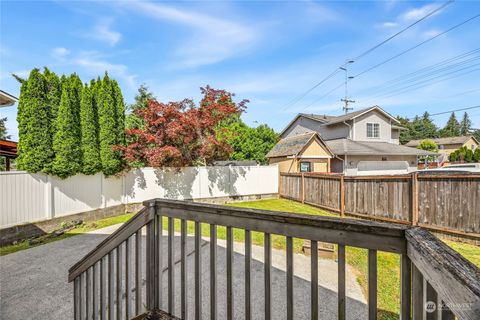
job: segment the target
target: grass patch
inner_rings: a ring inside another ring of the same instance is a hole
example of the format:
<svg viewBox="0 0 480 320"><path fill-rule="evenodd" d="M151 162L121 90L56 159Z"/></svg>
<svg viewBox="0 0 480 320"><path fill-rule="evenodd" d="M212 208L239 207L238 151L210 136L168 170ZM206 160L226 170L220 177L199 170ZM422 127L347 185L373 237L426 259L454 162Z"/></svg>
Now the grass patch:
<svg viewBox="0 0 480 320"><path fill-rule="evenodd" d="M133 215L132 213L129 213L121 215L84 223L58 236L53 237L46 239L39 243L33 244L32 245L28 239L13 245L9 245L0 247L0 256L2 256L34 247L48 243L61 240L77 235L116 224L123 223L129 220Z"/></svg>
<svg viewBox="0 0 480 320"><path fill-rule="evenodd" d="M475 265L479 268L480 268L480 247L472 244L462 243L444 239L440 239L453 249L455 250L466 259L473 263Z"/></svg>

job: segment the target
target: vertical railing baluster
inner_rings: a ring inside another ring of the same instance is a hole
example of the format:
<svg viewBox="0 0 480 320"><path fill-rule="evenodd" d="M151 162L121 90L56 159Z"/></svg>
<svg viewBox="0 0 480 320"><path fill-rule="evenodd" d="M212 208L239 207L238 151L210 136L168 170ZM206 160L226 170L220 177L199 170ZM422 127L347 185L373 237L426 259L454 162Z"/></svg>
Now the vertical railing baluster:
<svg viewBox="0 0 480 320"><path fill-rule="evenodd" d="M159 208L157 208L156 211L157 212L156 217L156 246L155 250L156 258L156 274L155 274L157 290L157 306L160 310L162 307L162 296L163 292L162 288L163 282L163 256L162 252L163 248L162 246L163 226L163 218L161 212Z"/></svg>
<svg viewBox="0 0 480 320"><path fill-rule="evenodd" d="M424 291L425 301L426 302L424 308L424 315L423 319L428 320L437 320L438 318L438 310L439 306L435 306L436 310L431 309L431 311L427 308L429 307L428 303L430 302L437 303L438 297L437 293L435 290L428 281L427 282L424 277L424 283L423 287Z"/></svg>
<svg viewBox="0 0 480 320"><path fill-rule="evenodd" d="M271 320L271 236L269 233L265 233L264 236L264 276L265 298L265 320Z"/></svg>
<svg viewBox="0 0 480 320"><path fill-rule="evenodd" d="M106 318L106 313L105 294L105 290L106 280L104 276L105 272L105 256L100 259L100 288L99 304L100 312L100 319L105 320Z"/></svg>
<svg viewBox="0 0 480 320"><path fill-rule="evenodd" d="M449 306L444 305L443 301L440 298L438 299L437 308L439 314L438 317L441 320L453 320L455 319L455 315L452 312L448 307Z"/></svg>
<svg viewBox="0 0 480 320"><path fill-rule="evenodd" d="M98 307L97 303L98 295L97 281L98 267L98 262L97 262L93 264L92 269L93 274L92 279L92 306L93 318L94 320L98 319Z"/></svg>
<svg viewBox="0 0 480 320"><path fill-rule="evenodd" d="M345 283L346 269L346 258L345 245L338 244L338 258L337 256L338 264L338 320L345 320L346 316L346 287Z"/></svg>
<svg viewBox="0 0 480 320"><path fill-rule="evenodd" d="M142 259L141 254L142 240L141 229L135 233L135 311L136 315L140 314L142 310L142 286L141 288L142 282Z"/></svg>
<svg viewBox="0 0 480 320"><path fill-rule="evenodd" d="M216 266L217 252L217 228L215 224L210 224L210 316L211 320L215 320L217 316L217 310L216 306L217 300L216 290L217 276L216 277L217 270Z"/></svg>
<svg viewBox="0 0 480 320"><path fill-rule="evenodd" d="M195 221L195 319L200 320L202 316L202 304L201 297L202 293L201 272L201 224L199 221Z"/></svg>
<svg viewBox="0 0 480 320"><path fill-rule="evenodd" d="M122 244L121 244L115 249L116 253L116 302L117 300L116 309L116 316L117 320L121 320L122 316L122 262Z"/></svg>
<svg viewBox="0 0 480 320"><path fill-rule="evenodd" d="M369 248L368 253L368 320L375 320L377 317L377 251Z"/></svg>
<svg viewBox="0 0 480 320"><path fill-rule="evenodd" d="M187 225L186 220L182 219L181 222L181 242L180 247L181 253L181 318L186 320L187 316L187 299L186 284L187 280L186 267L186 247Z"/></svg>
<svg viewBox="0 0 480 320"><path fill-rule="evenodd" d="M416 266L412 264L412 319L422 319L423 317L424 304L423 285L423 276Z"/></svg>
<svg viewBox="0 0 480 320"><path fill-rule="evenodd" d="M82 276L77 276L74 280L74 319L76 320L80 320L80 277Z"/></svg>
<svg viewBox="0 0 480 320"><path fill-rule="evenodd" d="M108 318L109 320L113 320L114 318L114 272L113 251L108 254L108 273L107 271L108 279Z"/></svg>
<svg viewBox="0 0 480 320"><path fill-rule="evenodd" d="M155 226L154 219L147 224L146 257L146 307L148 311L154 309L156 301L156 296L155 294L156 286L154 274L155 266ZM150 207L151 210L156 208Z"/></svg>
<svg viewBox="0 0 480 320"><path fill-rule="evenodd" d="M312 240L311 243L311 320L318 320L318 242Z"/></svg>
<svg viewBox="0 0 480 320"><path fill-rule="evenodd" d="M409 320L411 316L411 262L409 258L404 253L401 257L401 297L400 320Z"/></svg>
<svg viewBox="0 0 480 320"><path fill-rule="evenodd" d="M125 315L126 319L131 319L132 316L130 312L130 259L130 247L131 245L130 238L127 238L125 242Z"/></svg>
<svg viewBox="0 0 480 320"><path fill-rule="evenodd" d="M245 320L251 320L251 259L252 255L251 236L251 230L245 230Z"/></svg>
<svg viewBox="0 0 480 320"><path fill-rule="evenodd" d="M174 311L175 303L174 297L175 299L174 290L174 263L175 265L173 252L174 244L174 218L170 217L168 219L168 312L173 315Z"/></svg>
<svg viewBox="0 0 480 320"><path fill-rule="evenodd" d="M85 271L86 279L86 285L85 304L86 311L85 313L86 319L90 319L91 317L91 303L90 305L91 297L91 268L89 268Z"/></svg>
<svg viewBox="0 0 480 320"><path fill-rule="evenodd" d="M231 226L226 226L227 246L227 257L226 255L227 263L227 320L233 320L233 306L234 302L233 295L233 231Z"/></svg>
<svg viewBox="0 0 480 320"><path fill-rule="evenodd" d="M293 320L293 241L292 237L286 236L286 257L287 273L286 277L287 297L287 320Z"/></svg>

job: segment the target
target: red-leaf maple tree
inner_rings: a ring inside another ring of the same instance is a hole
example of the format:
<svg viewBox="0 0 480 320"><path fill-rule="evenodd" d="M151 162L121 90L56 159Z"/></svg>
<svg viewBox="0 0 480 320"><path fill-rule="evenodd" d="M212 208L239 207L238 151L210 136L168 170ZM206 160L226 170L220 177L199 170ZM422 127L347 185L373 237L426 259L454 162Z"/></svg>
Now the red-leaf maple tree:
<svg viewBox="0 0 480 320"><path fill-rule="evenodd" d="M215 160L227 159L233 150L226 141L218 139L216 133L218 124L233 115L237 115L244 111L249 100L242 100L239 104L233 101L233 94L223 90L217 90L208 86L200 89L203 96L198 107L189 98L179 102L162 103L155 100L148 101L148 108L136 110L135 114L144 120L144 127L137 129L127 129L125 134L129 137L128 141L134 141L125 146L120 146L116 148L123 152L126 162L133 166L170 167L179 167L193 165L209 165Z"/></svg>

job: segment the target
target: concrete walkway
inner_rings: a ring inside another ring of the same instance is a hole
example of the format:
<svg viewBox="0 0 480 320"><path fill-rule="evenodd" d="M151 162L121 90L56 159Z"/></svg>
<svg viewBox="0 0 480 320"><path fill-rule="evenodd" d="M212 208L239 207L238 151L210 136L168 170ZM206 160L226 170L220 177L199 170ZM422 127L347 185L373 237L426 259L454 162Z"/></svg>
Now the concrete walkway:
<svg viewBox="0 0 480 320"><path fill-rule="evenodd" d="M0 318L5 320L16 319L73 319L73 285L67 282L68 269L118 227L117 225L1 257L0 262ZM335 261L319 258L319 310L321 319L337 319L337 265ZM310 257L296 254L294 258L294 319L310 319ZM286 267L284 251L273 249L272 254L272 319L284 319L286 314ZM263 247L253 246L252 251L253 258L251 267L253 319L263 319L264 307L263 272ZM244 319L244 243L234 243L234 307L235 319ZM351 269L347 267L347 319L366 318L366 304L365 299ZM224 240L218 240L217 253L217 275L218 319L225 319L226 293L226 253ZM202 251L203 319L209 317L209 242L203 241ZM193 315L194 294L193 267L193 237L187 238L187 284L188 312L190 319ZM176 313L180 313L180 264L175 264L175 289ZM179 259L179 237L174 237L175 259ZM166 280L162 291L164 309L167 305ZM162 276L167 280L167 271ZM162 264L166 266L166 258ZM165 237L163 244L167 242Z"/></svg>

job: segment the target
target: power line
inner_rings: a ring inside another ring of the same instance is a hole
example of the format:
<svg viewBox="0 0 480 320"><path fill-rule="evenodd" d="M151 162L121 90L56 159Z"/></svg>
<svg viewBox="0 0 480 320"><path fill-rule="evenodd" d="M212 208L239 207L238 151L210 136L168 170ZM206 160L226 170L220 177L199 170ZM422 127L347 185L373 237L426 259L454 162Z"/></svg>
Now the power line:
<svg viewBox="0 0 480 320"><path fill-rule="evenodd" d="M450 0L452 1L448 1L439 7L433 10L423 17L391 36L373 47L372 48L367 50L358 56L354 59L355 61L361 58L394 38L412 27L424 20L433 15L447 6L454 2L456 0Z"/></svg>
<svg viewBox="0 0 480 320"><path fill-rule="evenodd" d="M360 59L399 35L441 10L455 1L456 0L450 0L445 3L437 8L428 13L424 16L393 35L384 40L371 48L365 51L356 57L352 62ZM341 70L338 68L344 67L348 64L348 60L347 62L339 67L329 74L324 78L309 89L297 97L288 102L281 110L283 111L294 105L301 100L311 92L331 78L337 74Z"/></svg>
<svg viewBox="0 0 480 320"><path fill-rule="evenodd" d="M361 72L354 76L354 78L357 78L362 75L383 65L409 52L435 39L461 26L479 17L480 17L480 14L478 14L474 16L448 29L432 37L425 40L414 46L395 55L369 68Z"/></svg>
<svg viewBox="0 0 480 320"><path fill-rule="evenodd" d="M450 113L460 111L468 110L478 108L480 108L480 105L476 105L478 106L465 107L465 108L456 109L448 111L441 112L439 113L429 114L429 116L435 116Z"/></svg>

